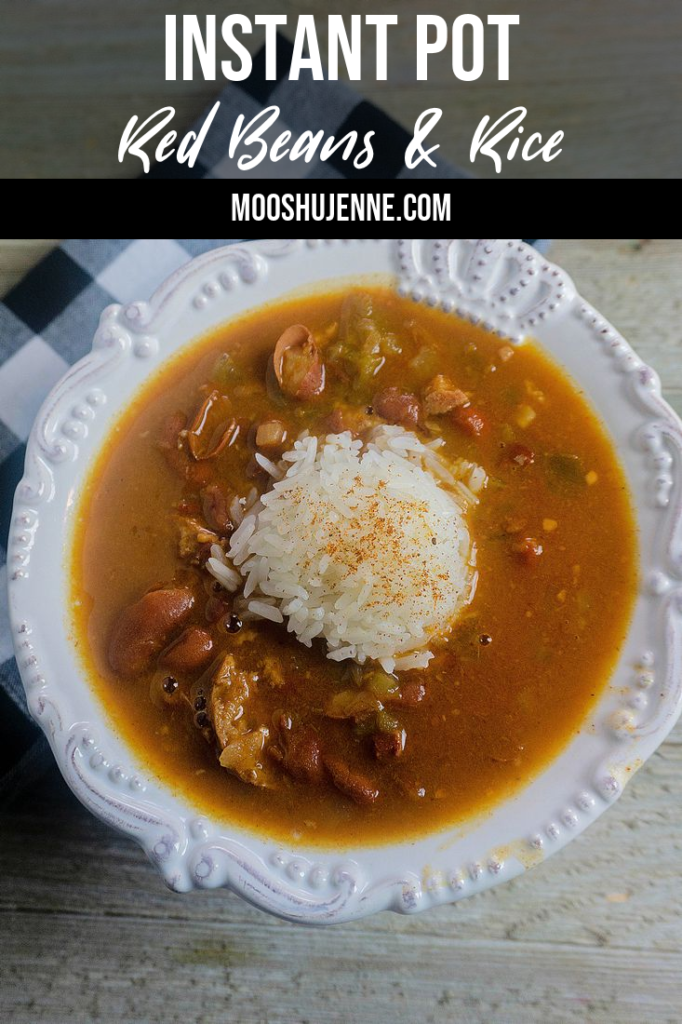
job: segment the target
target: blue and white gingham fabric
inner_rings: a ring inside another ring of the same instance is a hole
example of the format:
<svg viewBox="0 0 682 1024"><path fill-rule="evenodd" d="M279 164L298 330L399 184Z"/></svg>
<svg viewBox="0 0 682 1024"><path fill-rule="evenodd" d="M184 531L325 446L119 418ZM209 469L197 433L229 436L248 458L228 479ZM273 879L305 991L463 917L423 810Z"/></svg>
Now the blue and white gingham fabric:
<svg viewBox="0 0 682 1024"><path fill-rule="evenodd" d="M7 802L51 764L51 756L39 728L31 721L13 654L7 614L7 579L6 550L14 491L22 474L26 442L33 420L49 390L72 364L88 352L101 312L109 304L148 298L162 281L191 258L219 246L242 240L230 239L105 239L70 239L50 253L0 302L0 802ZM527 240L544 249L547 240Z"/></svg>

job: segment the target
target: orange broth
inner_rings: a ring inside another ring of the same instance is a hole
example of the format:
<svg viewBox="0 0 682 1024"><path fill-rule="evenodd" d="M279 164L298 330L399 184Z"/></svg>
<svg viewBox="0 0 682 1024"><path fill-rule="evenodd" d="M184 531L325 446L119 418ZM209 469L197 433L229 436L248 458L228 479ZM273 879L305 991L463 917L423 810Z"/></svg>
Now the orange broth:
<svg viewBox="0 0 682 1024"><path fill-rule="evenodd" d="M79 506L72 559L75 638L89 677L114 727L148 770L206 814L283 841L337 848L413 838L481 815L522 787L555 758L581 728L608 681L629 624L637 578L636 530L623 471L607 434L572 380L531 340L513 348L478 327L379 289L368 289L359 299L370 303L381 330L398 339L377 372L368 377L333 371L348 290L269 305L224 325L180 353L149 381L117 422L92 469ZM304 323L317 339L328 369L324 393L306 402L274 400L275 411L294 437L302 429L324 435L330 414L340 405L369 409L378 390L394 386L419 396L434 374L444 374L468 395L486 425L479 435L467 432L449 416L431 417L423 432L444 437L446 454L483 465L490 479L469 522L477 550L478 582L475 595L426 668L400 674L423 685L423 701L389 709L407 736L402 757L378 763L362 722L332 719L322 713L330 696L347 686L348 665L328 660L322 641L307 650L280 625L247 621L235 636L206 618L206 571L178 556L177 509L190 507L210 479L225 480L236 494L246 494L254 484L252 425L273 416L273 397L266 384L266 366L278 336L292 323ZM278 784L271 789L249 785L219 765L215 748L180 695L196 684L196 678L179 678L177 695L158 690L163 671L155 664L134 679L120 679L107 662L108 637L121 610L146 592L181 578L196 596L191 620L212 632L215 655L231 650L238 665L253 674L251 714L271 725L283 712L313 729L322 748L346 759L349 767L373 779L381 798L362 806L330 784L312 786L271 765ZM170 466L157 441L169 415L195 413L200 386L215 380L217 359L229 352L231 379L220 381L240 428L239 439L188 478ZM266 657L276 661L284 681L269 685ZM521 542L530 537L543 551L527 560ZM533 452L532 463L509 456L523 449Z"/></svg>

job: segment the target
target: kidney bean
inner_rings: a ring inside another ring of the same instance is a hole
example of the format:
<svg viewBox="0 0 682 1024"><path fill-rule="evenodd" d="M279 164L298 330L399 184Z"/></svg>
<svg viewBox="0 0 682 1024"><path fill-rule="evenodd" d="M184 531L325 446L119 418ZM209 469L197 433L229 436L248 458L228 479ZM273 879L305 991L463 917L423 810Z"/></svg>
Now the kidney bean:
<svg viewBox="0 0 682 1024"><path fill-rule="evenodd" d="M402 425L406 427L416 427L420 418L421 408L417 397L413 394L402 391L395 387L389 387L375 395L372 404L374 412L389 423Z"/></svg>
<svg viewBox="0 0 682 1024"><path fill-rule="evenodd" d="M319 785L325 781L325 769L322 758L320 743L314 731L309 727L304 727L298 729L282 730L281 737L283 751L279 759L282 766L296 781Z"/></svg>
<svg viewBox="0 0 682 1024"><path fill-rule="evenodd" d="M304 325L298 324L286 329L278 340L273 353L272 369L282 392L290 397L302 400L318 395L325 389L325 369L319 351L311 333Z"/></svg>
<svg viewBox="0 0 682 1024"><path fill-rule="evenodd" d="M173 672L179 674L192 672L206 665L213 655L213 640L207 631L196 626L189 626L183 632L163 653L160 660L161 665Z"/></svg>
<svg viewBox="0 0 682 1024"><path fill-rule="evenodd" d="M324 764L329 772L336 787L355 802L361 805L367 805L377 801L380 792L373 782L361 773L354 770L341 758L336 756L326 756L324 760Z"/></svg>
<svg viewBox="0 0 682 1024"><path fill-rule="evenodd" d="M153 660L167 645L177 630L183 625L190 613L194 600L191 592L183 588L166 588L147 593L141 599L124 610L116 622L110 636L108 648L108 660L113 671L123 676L130 677L141 674L149 667Z"/></svg>

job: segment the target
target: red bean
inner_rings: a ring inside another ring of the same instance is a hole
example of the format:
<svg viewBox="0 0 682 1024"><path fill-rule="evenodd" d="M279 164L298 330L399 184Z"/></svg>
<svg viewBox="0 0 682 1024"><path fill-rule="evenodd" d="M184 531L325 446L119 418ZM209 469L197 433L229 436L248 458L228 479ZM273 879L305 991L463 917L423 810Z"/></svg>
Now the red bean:
<svg viewBox="0 0 682 1024"><path fill-rule="evenodd" d="M108 660L113 671L123 676L130 677L143 673L186 620L190 613L194 600L190 591L182 588L169 588L149 592L138 601L124 610L119 617L111 633L108 648Z"/></svg>
<svg viewBox="0 0 682 1024"><path fill-rule="evenodd" d="M192 672L206 665L213 655L213 642L209 633L205 630L195 626L190 626L180 635L162 655L160 662L164 667L179 674Z"/></svg>
<svg viewBox="0 0 682 1024"><path fill-rule="evenodd" d="M230 604L223 600L218 596L213 595L207 600L205 608L205 616L207 621L212 624L218 621L230 611Z"/></svg>
<svg viewBox="0 0 682 1024"><path fill-rule="evenodd" d="M377 393L374 397L372 405L375 413L391 424L399 424L409 428L416 427L420 418L421 408L417 397L413 394L402 391L394 386Z"/></svg>
<svg viewBox="0 0 682 1024"><path fill-rule="evenodd" d="M328 756L324 758L324 763L332 778L334 785L342 792L360 805L367 805L375 802L379 796L379 790L372 781L362 774L352 769L342 758L335 756Z"/></svg>
<svg viewBox="0 0 682 1024"><path fill-rule="evenodd" d="M282 766L295 780L311 784L322 784L325 780L325 772L319 740L314 732L309 726L291 730L283 730L282 735L283 753L280 760Z"/></svg>
<svg viewBox="0 0 682 1024"><path fill-rule="evenodd" d="M239 433L239 426L231 414L231 404L229 399L214 388L204 399L187 431L187 443L192 457L199 462L212 459L235 441Z"/></svg>
<svg viewBox="0 0 682 1024"><path fill-rule="evenodd" d="M320 394L325 388L325 369L318 349L311 333L305 326L298 324L287 328L280 337L274 349L272 367L281 391L288 396L301 400Z"/></svg>

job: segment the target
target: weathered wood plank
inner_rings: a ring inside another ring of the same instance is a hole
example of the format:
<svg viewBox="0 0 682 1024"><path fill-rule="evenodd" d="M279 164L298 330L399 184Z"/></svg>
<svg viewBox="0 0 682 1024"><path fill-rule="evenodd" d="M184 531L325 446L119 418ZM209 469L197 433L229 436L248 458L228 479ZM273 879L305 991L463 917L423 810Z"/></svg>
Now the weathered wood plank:
<svg viewBox="0 0 682 1024"><path fill-rule="evenodd" d="M0 928L3 968L10 983L3 986L5 1006L16 1022L184 1020L292 1021L362 1020L370 1006L373 1020L404 1019L486 1021L633 1021L673 1021L682 1007L679 978L682 965L680 942L679 867L682 839L676 813L682 794L682 744L667 742L633 781L620 802L561 854L505 887L413 919L388 914L321 933L273 920L226 893L208 892L179 897L166 891L139 849L90 817L55 776L23 807L0 821ZM251 989L257 977L270 979L253 996Z"/></svg>
<svg viewBox="0 0 682 1024"><path fill-rule="evenodd" d="M669 903L669 889L679 872L678 861L682 832L678 835L675 809L682 795L682 725L675 730L676 742L666 742L632 782L620 802L562 853L516 881L480 897L461 903L456 912L467 919L468 937L593 944L595 928L605 943L632 947L643 941L673 949L665 918L676 924L679 908ZM185 920L222 920L223 896L219 893L197 893L185 898L167 892L138 848L86 813L56 776L24 806L4 817L1 851L0 912L30 910L35 904L49 913L68 913L77 894L75 914L158 918L169 915ZM392 922L389 927L417 932L437 930L440 918L449 919L451 912L446 908L410 919L390 915L366 921L362 928L372 930L375 921ZM571 903L573 917L546 925L546 914L537 915L532 902L521 917L518 910L528 896L542 891L556 911ZM659 923L645 926L633 918L633 909L645 905L658 907ZM48 858L37 855L47 832L51 835ZM661 827L669 828L670 845L660 847ZM627 896L622 900L606 899L615 893ZM576 880L582 878L581 892L576 892ZM494 917L490 917L490 902L495 903Z"/></svg>
<svg viewBox="0 0 682 1024"><path fill-rule="evenodd" d="M626 958L611 950L528 943L523 951L449 935L421 944L405 933L388 933L370 947L352 930L315 935L287 926L271 926L265 935L254 921L216 925L159 926L145 922L48 919L43 941L36 942L34 922L24 916L6 921L27 954L6 972L5 1010L14 1024L30 1024L41 1019L56 1024L108 1021L215 1024L233 1020L245 1024L374 1022L380 1024L402 1021L526 1024L531 1019L553 1024L581 1021L638 1024L644 1020L672 1024L678 1022L679 956L648 950Z"/></svg>
<svg viewBox="0 0 682 1024"><path fill-rule="evenodd" d="M624 335L642 358L658 371L668 393L682 392L682 240L621 240L559 240L552 246L551 257L571 273L581 293L601 311Z"/></svg>

